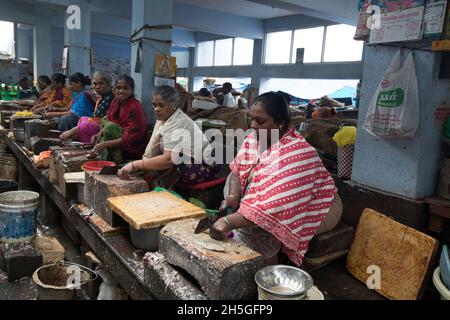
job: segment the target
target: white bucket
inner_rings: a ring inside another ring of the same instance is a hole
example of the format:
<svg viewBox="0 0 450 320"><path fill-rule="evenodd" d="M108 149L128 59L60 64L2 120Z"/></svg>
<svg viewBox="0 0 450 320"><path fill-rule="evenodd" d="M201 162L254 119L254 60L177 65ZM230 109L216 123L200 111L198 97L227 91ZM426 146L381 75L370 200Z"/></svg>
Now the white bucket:
<svg viewBox="0 0 450 320"><path fill-rule="evenodd" d="M450 300L450 290L446 288L442 281L440 277L440 269L439 267L434 271L433 278L433 282L437 290L441 295L441 300Z"/></svg>

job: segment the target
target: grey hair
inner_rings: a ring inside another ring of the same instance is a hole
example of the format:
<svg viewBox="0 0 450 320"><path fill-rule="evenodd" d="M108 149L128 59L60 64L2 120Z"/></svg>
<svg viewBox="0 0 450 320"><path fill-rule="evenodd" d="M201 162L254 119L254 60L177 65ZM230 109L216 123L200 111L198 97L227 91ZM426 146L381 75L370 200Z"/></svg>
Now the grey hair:
<svg viewBox="0 0 450 320"><path fill-rule="evenodd" d="M180 98L179 94L173 87L169 86L161 86L156 89L154 96L158 95L163 99L165 103L174 107L177 108L179 107L179 102Z"/></svg>
<svg viewBox="0 0 450 320"><path fill-rule="evenodd" d="M104 72L100 71L97 71L93 74L92 79L93 79L97 77L101 78L102 80L106 82L106 84L110 87L112 87L112 80L110 75Z"/></svg>

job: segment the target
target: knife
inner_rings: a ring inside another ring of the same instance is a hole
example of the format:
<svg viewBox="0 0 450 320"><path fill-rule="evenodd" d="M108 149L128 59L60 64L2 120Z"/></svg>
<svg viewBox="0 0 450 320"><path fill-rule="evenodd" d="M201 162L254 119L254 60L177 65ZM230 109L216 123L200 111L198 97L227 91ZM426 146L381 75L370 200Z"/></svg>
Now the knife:
<svg viewBox="0 0 450 320"><path fill-rule="evenodd" d="M99 175L117 175L117 174L120 169L120 167L118 166L104 166L99 173Z"/></svg>
<svg viewBox="0 0 450 320"><path fill-rule="evenodd" d="M211 228L214 224L217 221L221 218L230 214L234 212L235 211L231 208L227 207L222 213L220 213L216 216L209 216L200 220L194 232L195 234L199 234Z"/></svg>

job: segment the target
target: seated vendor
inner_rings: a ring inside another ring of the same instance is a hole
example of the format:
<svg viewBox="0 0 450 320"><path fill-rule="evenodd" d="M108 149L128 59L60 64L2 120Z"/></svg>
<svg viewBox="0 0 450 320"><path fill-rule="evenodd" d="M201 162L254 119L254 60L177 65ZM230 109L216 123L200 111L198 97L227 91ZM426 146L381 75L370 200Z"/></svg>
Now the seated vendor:
<svg viewBox="0 0 450 320"><path fill-rule="evenodd" d="M77 127L63 133L60 137L61 140L74 139L85 144L91 143L92 137L100 132L102 120L107 114L107 112L114 98L111 85L111 77L103 72L94 73L92 82L94 90L98 97L94 111L93 117L82 117L79 121Z"/></svg>
<svg viewBox="0 0 450 320"><path fill-rule="evenodd" d="M102 160L114 161L117 165L127 161L143 158L142 157L149 140L147 118L145 113L141 104L134 96L135 83L133 79L127 75L123 75L118 78L115 84L114 92L115 96L107 112L107 116L102 121L102 130L96 135L92 137L92 142L96 144L89 158L99 158Z"/></svg>
<svg viewBox="0 0 450 320"><path fill-rule="evenodd" d="M60 110L66 110L68 107L72 99L70 90L65 87L66 83L66 76L62 74L57 73L51 76L50 85L48 93L43 93L40 95L36 105L34 105L31 111L37 114L53 112ZM38 83L39 86L39 80Z"/></svg>
<svg viewBox="0 0 450 320"><path fill-rule="evenodd" d="M290 126L290 114L287 102L283 95L279 93L269 92L257 98L251 108L252 128L255 132L249 135L244 142L236 158L230 166L232 173L229 184L229 193L219 209L223 212L230 209L233 213L218 220L211 229L211 236L218 240L225 240L232 230L237 241L262 254L267 265L279 263L279 254L282 250L294 264L300 266L308 249L309 242L314 236L330 210L335 194L335 187L333 179L324 167L315 149L309 145L296 129Z"/></svg>
<svg viewBox="0 0 450 320"><path fill-rule="evenodd" d="M132 162L119 171L119 177L126 179L135 171L151 172L155 183L170 190L178 181L188 184L195 184L213 180L220 167L214 164L214 157L212 148L202 131L179 107L179 95L171 86L162 86L157 89L153 96L153 107L157 121L150 142L147 147L143 160Z"/></svg>
<svg viewBox="0 0 450 320"><path fill-rule="evenodd" d="M67 131L77 126L78 122L81 117L92 117L95 104L95 99L86 87L87 86L91 85L91 80L86 76L80 73L75 73L69 77L69 82L72 92L72 100L67 111L63 109L58 112L50 112L45 115L46 118L51 118L60 117L58 128L59 131Z"/></svg>

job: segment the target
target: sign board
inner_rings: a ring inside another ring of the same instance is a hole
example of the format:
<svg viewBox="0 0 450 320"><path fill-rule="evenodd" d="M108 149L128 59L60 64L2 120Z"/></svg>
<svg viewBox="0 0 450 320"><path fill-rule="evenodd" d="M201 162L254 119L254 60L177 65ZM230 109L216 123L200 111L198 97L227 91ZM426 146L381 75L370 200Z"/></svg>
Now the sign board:
<svg viewBox="0 0 450 320"><path fill-rule="evenodd" d="M162 54L156 54L155 59L155 86L159 86L166 85L170 86L175 87L176 81L176 71L177 73L176 57L174 57Z"/></svg>
<svg viewBox="0 0 450 320"><path fill-rule="evenodd" d="M386 13L381 15L381 28L371 30L369 42L370 44L382 43L406 41L414 41L422 39L423 31L422 25L424 14L424 7L413 8L405 10Z"/></svg>
<svg viewBox="0 0 450 320"><path fill-rule="evenodd" d="M436 1L427 3L425 10L424 23L424 37L429 38L433 37L440 38L442 33L445 21L447 2L446 0L442 0L440 1Z"/></svg>

